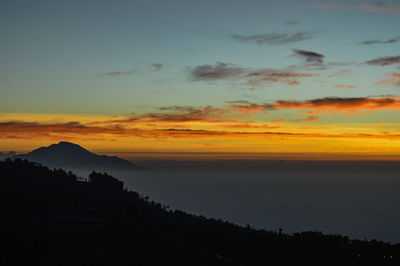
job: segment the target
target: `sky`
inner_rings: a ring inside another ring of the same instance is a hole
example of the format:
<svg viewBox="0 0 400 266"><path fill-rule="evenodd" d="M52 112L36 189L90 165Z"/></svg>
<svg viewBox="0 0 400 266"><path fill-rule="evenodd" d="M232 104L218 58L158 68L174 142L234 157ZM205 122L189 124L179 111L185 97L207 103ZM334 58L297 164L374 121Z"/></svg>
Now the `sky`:
<svg viewBox="0 0 400 266"><path fill-rule="evenodd" d="M400 158L400 7L399 1L366 1L362 0L340 1L289 1L224 0L184 1L88 1L5 1L0 4L0 151L16 150L22 152L60 141L70 141L100 152L231 153L235 154L264 153L282 155L289 154L312 154L315 158L325 155Z"/></svg>

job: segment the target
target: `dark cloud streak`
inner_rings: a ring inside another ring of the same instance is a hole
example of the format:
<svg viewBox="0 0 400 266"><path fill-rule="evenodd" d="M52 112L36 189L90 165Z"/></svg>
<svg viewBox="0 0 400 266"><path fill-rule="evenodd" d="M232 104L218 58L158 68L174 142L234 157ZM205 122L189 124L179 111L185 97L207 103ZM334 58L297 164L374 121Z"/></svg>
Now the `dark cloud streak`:
<svg viewBox="0 0 400 266"><path fill-rule="evenodd" d="M268 69L258 69L244 68L240 67L230 64L218 62L217 61L216 65L202 65L190 68L189 69L191 78L195 81L212 81L217 80L240 79L247 79L249 85L259 85L263 83L275 83L279 82L286 83L289 85L298 85L301 83L297 80L300 78L311 77L317 74L303 73L298 73L291 71L283 71Z"/></svg>
<svg viewBox="0 0 400 266"><path fill-rule="evenodd" d="M395 43L400 41L400 36L399 36L386 40L377 40L379 39L371 40L367 40L360 43L358 44L362 45L366 45L379 44L388 44Z"/></svg>
<svg viewBox="0 0 400 266"><path fill-rule="evenodd" d="M375 59L364 62L366 63L364 64L373 65L383 66L395 64L400 64L400 56L393 56L389 57L382 57Z"/></svg>
<svg viewBox="0 0 400 266"><path fill-rule="evenodd" d="M323 61L325 57L323 54L320 54L315 52L303 50L293 49L294 54L297 56L304 58L306 61L306 63L323 64Z"/></svg>
<svg viewBox="0 0 400 266"><path fill-rule="evenodd" d="M156 69L154 70L160 70L165 66L163 64L159 63L153 63L150 65Z"/></svg>
<svg viewBox="0 0 400 266"><path fill-rule="evenodd" d="M335 112L333 111L352 112L363 110L400 110L400 99L396 97L391 95L386 96L372 97L354 97L350 98L332 97L319 98L315 99L301 101L283 100L276 101L272 104L265 105L269 110L292 109L315 109L328 111Z"/></svg>
<svg viewBox="0 0 400 266"><path fill-rule="evenodd" d="M290 20L292 21L288 21L284 24L287 26L291 26L296 25L302 22L299 20Z"/></svg>
<svg viewBox="0 0 400 266"><path fill-rule="evenodd" d="M126 75L130 75L136 72L136 70L132 69L133 70L125 71L117 71L104 73L103 76L111 77L116 76Z"/></svg>
<svg viewBox="0 0 400 266"><path fill-rule="evenodd" d="M314 37L314 33L312 32L297 32L292 34L286 33L272 33L252 35L244 35L234 34L230 37L238 41L245 42L255 42L256 44L263 45L279 45L297 42L304 40L310 39Z"/></svg>
<svg viewBox="0 0 400 266"><path fill-rule="evenodd" d="M193 68L190 68L190 72L191 76L195 81L206 80L218 80L225 79L236 78L240 77L244 72L245 74L245 69L228 64L220 62L217 62L215 66L211 65L203 65L197 66Z"/></svg>

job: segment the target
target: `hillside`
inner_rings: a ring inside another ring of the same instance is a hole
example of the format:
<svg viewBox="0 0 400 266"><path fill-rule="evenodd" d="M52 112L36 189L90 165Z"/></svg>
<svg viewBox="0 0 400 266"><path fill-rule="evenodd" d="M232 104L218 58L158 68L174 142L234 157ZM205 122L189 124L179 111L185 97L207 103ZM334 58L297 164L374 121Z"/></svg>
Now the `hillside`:
<svg viewBox="0 0 400 266"><path fill-rule="evenodd" d="M251 229L251 226L243 227L224 221L191 215L178 210L172 210L167 206L151 201L146 197L134 192L124 189L123 183L110 175L93 172L86 180L82 180L72 173L60 169L51 170L38 164L17 159L0 162L0 190L2 217L0 224L2 232L0 258L1 265L301 265L399 265L400 245L393 245L375 240L371 241L351 240L344 236L336 235L327 235L317 232L303 232L291 235L278 232Z"/></svg>

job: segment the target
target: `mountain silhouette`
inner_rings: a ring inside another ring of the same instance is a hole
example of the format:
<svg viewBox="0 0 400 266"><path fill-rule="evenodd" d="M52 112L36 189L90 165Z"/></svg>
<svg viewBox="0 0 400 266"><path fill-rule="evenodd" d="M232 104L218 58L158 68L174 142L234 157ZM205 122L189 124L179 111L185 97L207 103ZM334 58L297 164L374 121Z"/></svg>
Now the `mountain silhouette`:
<svg viewBox="0 0 400 266"><path fill-rule="evenodd" d="M113 170L144 170L145 168L134 164L128 161L115 156L99 155L95 154L76 144L62 141L56 144L53 144L47 147L42 147L34 150L26 154L17 155L16 158L26 159L29 161L40 163L49 167L71 169L87 169L100 171Z"/></svg>

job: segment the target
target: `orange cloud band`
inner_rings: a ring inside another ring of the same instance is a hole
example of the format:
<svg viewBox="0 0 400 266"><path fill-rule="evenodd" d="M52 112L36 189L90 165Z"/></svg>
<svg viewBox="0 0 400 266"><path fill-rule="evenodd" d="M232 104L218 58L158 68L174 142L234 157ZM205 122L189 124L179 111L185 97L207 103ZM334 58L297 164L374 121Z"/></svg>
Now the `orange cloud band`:
<svg viewBox="0 0 400 266"><path fill-rule="evenodd" d="M363 138L386 139L400 139L400 134L367 134L363 133L351 134L334 134L290 132L247 132L208 130L176 129L135 129L125 128L121 126L113 126L107 127L89 126L74 122L54 124L45 124L34 122L12 121L8 122L0 122L0 139L11 139L15 138L22 139L33 139L31 138L41 139L72 138L82 136L89 136L102 138L125 137L154 138L227 138L260 137L272 137L276 136L281 137L332 138Z"/></svg>

